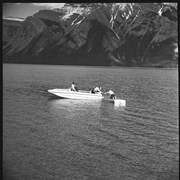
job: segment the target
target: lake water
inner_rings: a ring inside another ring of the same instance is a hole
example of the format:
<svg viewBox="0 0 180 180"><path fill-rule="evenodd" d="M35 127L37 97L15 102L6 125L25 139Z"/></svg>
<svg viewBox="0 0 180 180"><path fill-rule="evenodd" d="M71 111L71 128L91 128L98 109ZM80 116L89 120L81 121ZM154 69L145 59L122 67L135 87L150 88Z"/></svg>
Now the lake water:
<svg viewBox="0 0 180 180"><path fill-rule="evenodd" d="M4 179L11 180L125 180L175 180L179 179L179 143L178 90L178 69L138 68L92 67L35 65L9 64L3 64L3 165ZM94 101L58 99L46 91L49 89L60 88L67 88L71 85L72 81L78 82L78 89L87 90L97 85L101 85L104 91L113 90L118 98L126 100L126 107L116 107L111 103L104 100Z"/></svg>

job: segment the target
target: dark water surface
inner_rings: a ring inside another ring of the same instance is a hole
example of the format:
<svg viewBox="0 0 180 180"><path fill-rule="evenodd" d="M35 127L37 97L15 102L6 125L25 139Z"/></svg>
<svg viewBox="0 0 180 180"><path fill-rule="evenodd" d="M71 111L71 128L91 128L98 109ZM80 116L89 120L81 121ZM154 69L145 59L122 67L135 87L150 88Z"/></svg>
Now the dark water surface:
<svg viewBox="0 0 180 180"><path fill-rule="evenodd" d="M179 178L179 146L178 89L178 69L170 69L124 68L90 67L62 66L34 65L23 65L3 64L3 163L4 179L13 180L88 180L175 180ZM57 99L47 92L48 89L59 88L68 88L72 81L78 82L79 89L87 90L96 85L101 85L104 92L111 88L116 92L116 96L121 99L125 99L127 104L125 108L114 107L112 103L104 100L96 101L73 100Z"/></svg>

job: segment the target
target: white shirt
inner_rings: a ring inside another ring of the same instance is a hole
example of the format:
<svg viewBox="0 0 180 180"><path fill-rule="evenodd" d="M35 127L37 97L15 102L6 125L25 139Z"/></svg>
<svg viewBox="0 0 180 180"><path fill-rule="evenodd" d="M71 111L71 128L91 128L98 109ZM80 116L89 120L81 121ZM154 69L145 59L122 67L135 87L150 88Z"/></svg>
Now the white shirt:
<svg viewBox="0 0 180 180"><path fill-rule="evenodd" d="M111 95L115 93L111 90L110 90L107 92Z"/></svg>
<svg viewBox="0 0 180 180"><path fill-rule="evenodd" d="M99 87L97 87L93 90L96 91L100 92L100 91Z"/></svg>
<svg viewBox="0 0 180 180"><path fill-rule="evenodd" d="M75 85L73 84L72 83L71 87L74 91L75 89Z"/></svg>

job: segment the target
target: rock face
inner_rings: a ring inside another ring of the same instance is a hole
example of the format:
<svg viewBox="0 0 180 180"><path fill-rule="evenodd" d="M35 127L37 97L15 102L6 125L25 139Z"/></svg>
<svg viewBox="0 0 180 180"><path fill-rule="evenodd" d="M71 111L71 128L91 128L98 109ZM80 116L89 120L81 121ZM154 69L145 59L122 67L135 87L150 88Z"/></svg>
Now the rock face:
<svg viewBox="0 0 180 180"><path fill-rule="evenodd" d="M177 7L176 3L91 3L84 3L80 4L70 3L60 9L46 10L41 10L32 16L27 17L24 21L18 21L7 19L3 19L3 62L8 63L26 63L49 64L84 65L101 65L108 66L112 65L123 66L146 66L169 67L178 67L177 25Z"/></svg>
<svg viewBox="0 0 180 180"><path fill-rule="evenodd" d="M13 20L9 18L7 19L3 19L3 45L6 45L10 40L16 33L20 27L22 23L23 22L19 21L13 19Z"/></svg>

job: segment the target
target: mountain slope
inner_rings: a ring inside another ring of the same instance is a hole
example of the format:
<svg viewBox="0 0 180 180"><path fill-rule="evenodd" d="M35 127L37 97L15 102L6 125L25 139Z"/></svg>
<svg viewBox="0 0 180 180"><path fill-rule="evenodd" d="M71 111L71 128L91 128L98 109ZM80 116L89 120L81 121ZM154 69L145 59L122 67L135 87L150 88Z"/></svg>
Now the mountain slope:
<svg viewBox="0 0 180 180"><path fill-rule="evenodd" d="M6 18L4 19L3 20L3 45L7 44L9 41L16 33L20 27L22 23L23 22L16 20L18 19Z"/></svg>
<svg viewBox="0 0 180 180"><path fill-rule="evenodd" d="M64 5L61 9L47 10L42 10L26 19L18 25L12 36L7 36L8 29L13 29L12 26L7 24L7 20L3 20L3 62L26 63L62 64L85 65L105 65L134 66L147 66L170 67L176 67L178 64L177 49L177 8L175 3L102 3L98 3L90 4L86 3L78 4L73 3Z"/></svg>

